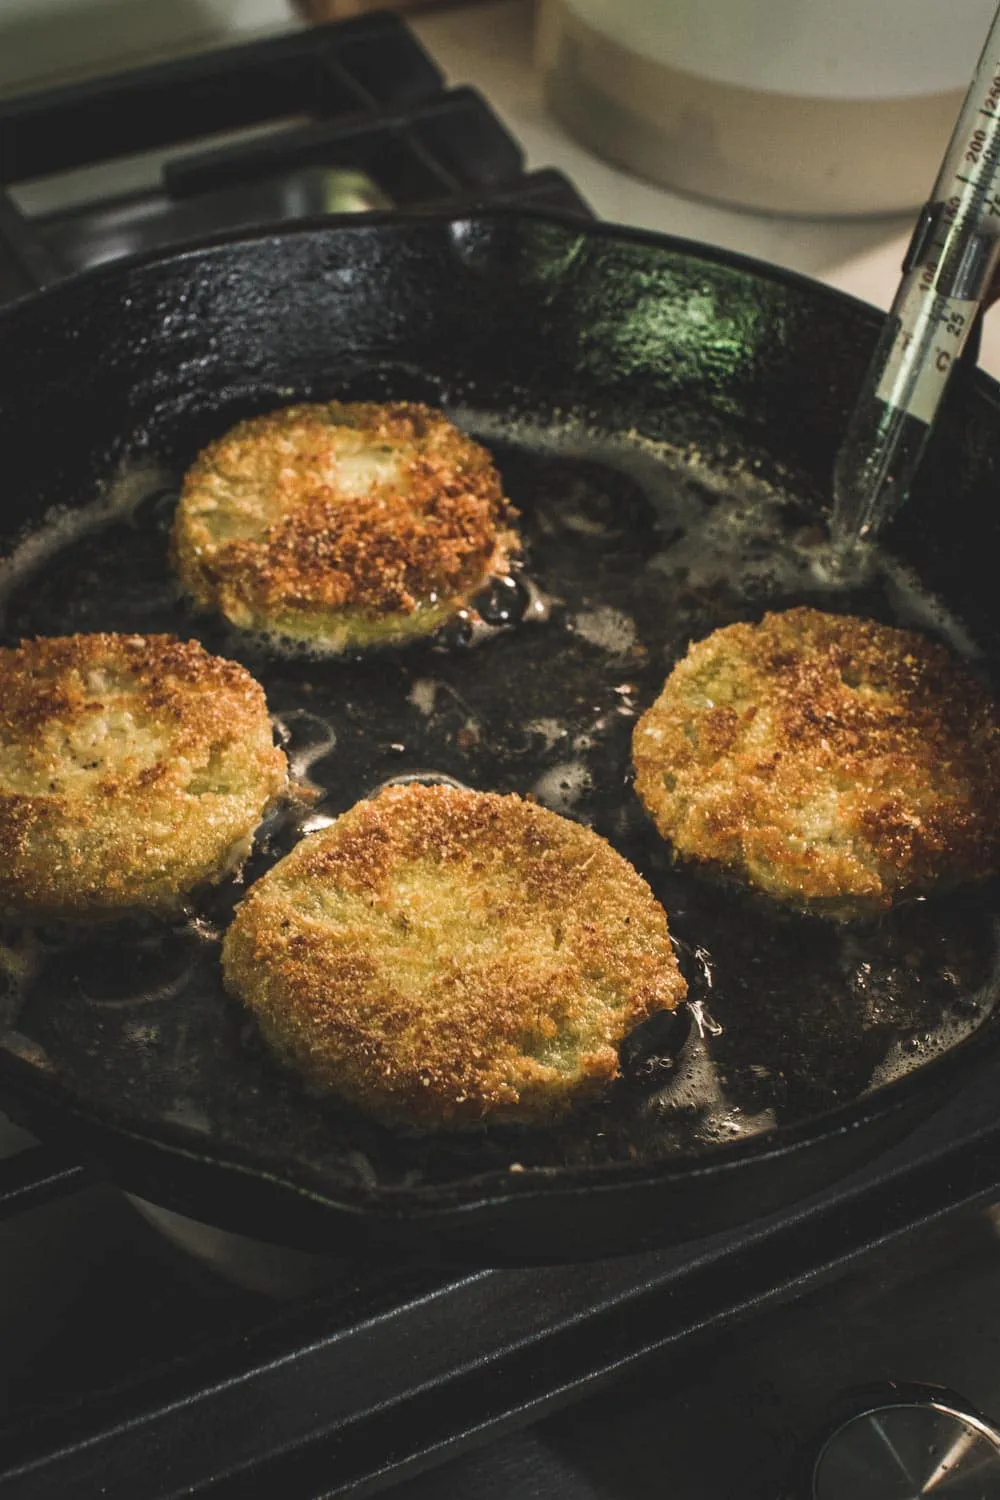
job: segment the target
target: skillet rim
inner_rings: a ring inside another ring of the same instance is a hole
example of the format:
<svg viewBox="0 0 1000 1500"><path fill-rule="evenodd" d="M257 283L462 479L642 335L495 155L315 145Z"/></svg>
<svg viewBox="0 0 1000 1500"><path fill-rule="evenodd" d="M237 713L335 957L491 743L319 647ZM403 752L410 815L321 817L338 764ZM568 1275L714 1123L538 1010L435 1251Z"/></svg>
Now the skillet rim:
<svg viewBox="0 0 1000 1500"><path fill-rule="evenodd" d="M877 330L887 317L877 307L851 294L842 292L808 275L752 256L689 238L605 220L588 219L573 211L499 205L469 208L461 212L431 206L409 210L384 210L308 216L291 221L223 229L212 235L179 240L170 247L154 247L71 272L47 284L16 295L0 304L0 334L9 314L62 291L114 279L121 273L170 262L179 263L202 258L217 250L326 232L346 232L385 228L403 230L429 224L449 226L527 221L546 224L597 239L610 239L649 246L754 273L764 279L823 294L833 304L848 305L865 314ZM974 375L996 391L996 403L1000 408L1000 383L978 369Z"/></svg>
<svg viewBox="0 0 1000 1500"><path fill-rule="evenodd" d="M921 1096L927 1096L929 1115L957 1088L945 1089L951 1078L972 1073L983 1054L998 1050L1000 1007L958 1043L905 1076L809 1118L730 1143L649 1159L597 1164L489 1170L443 1184L358 1186L354 1193L330 1186L319 1169L268 1166L235 1143L218 1144L179 1124L160 1121L154 1134L110 1107L79 1101L63 1086L0 1045L0 1081L13 1095L65 1120L78 1121L112 1143L123 1140L174 1159L184 1158L258 1180L348 1217L432 1221L510 1202L616 1192L727 1175L747 1163L795 1156L820 1143L904 1113ZM238 228L101 263L20 295L0 306L0 340L6 325L41 303L75 295L80 288L116 282L143 268L209 261L214 254L266 243L326 235L347 236L385 230L400 234L431 227L447 233L461 226L498 226L525 221L549 226L587 240L631 244L704 263L722 266L852 312L876 334L886 318L876 307L799 272L704 242L551 210L502 206L458 211L442 208L309 217L294 222ZM1000 384L978 368L962 377L989 407L1000 414Z"/></svg>

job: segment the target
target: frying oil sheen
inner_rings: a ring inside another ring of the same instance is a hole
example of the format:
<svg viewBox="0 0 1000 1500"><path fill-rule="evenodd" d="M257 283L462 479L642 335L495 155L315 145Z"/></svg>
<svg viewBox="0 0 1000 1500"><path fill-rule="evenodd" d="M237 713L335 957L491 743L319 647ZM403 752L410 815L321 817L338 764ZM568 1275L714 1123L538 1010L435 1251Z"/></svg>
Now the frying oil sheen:
<svg viewBox="0 0 1000 1500"><path fill-rule="evenodd" d="M197 1114L205 1129L306 1158L389 1182L443 1180L474 1168L606 1161L724 1142L835 1106L908 1071L976 1029L996 1001L997 945L992 891L902 905L881 922L850 930L784 911L760 897L675 867L633 794L630 777L631 730L688 644L719 626L802 602L930 629L963 655L977 655L961 624L889 561L874 554L853 575L834 568L822 533L799 505L750 474L717 474L657 445L566 426L545 428L470 411L452 415L493 450L527 543L522 573L495 586L437 640L337 660L286 656L214 618L193 616L180 595L167 562L167 540L179 476L137 468L86 510L64 512L20 544L0 567L0 604L6 637L102 630L195 634L209 649L242 661L262 682L294 777L310 794L268 822L241 878L196 900L187 922L134 924L40 943L31 959L8 963L0 1015L25 1047L74 1072L78 1090L110 1103L124 1073L139 1081L134 1107L167 1121ZM353 1120L339 1137L336 1111L310 1098L265 1055L246 1016L221 994L217 942L243 889L293 845L381 786L415 779L527 794L605 835L644 875L667 910L694 998L709 1016L675 1056L669 1038L643 1084L627 1077L602 1103L545 1132L498 1130L428 1148Z"/></svg>

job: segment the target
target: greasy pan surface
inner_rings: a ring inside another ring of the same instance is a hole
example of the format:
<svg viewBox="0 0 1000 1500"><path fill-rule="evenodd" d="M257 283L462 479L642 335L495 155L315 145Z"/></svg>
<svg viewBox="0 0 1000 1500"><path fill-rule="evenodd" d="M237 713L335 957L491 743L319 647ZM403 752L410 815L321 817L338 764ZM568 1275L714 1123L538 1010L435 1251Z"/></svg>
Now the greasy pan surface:
<svg viewBox="0 0 1000 1500"><path fill-rule="evenodd" d="M605 833L645 874L668 908L693 989L722 1028L684 1038L677 1024L629 1049L627 1077L609 1098L549 1131L499 1130L432 1139L406 1138L311 1098L267 1057L248 1019L219 988L216 940L240 891L232 885L199 903L194 925L131 924L74 937L46 932L27 983L9 982L0 1006L0 1069L4 1094L37 1128L91 1152L143 1196L270 1239L335 1247L354 1233L406 1248L428 1241L489 1260L577 1257L629 1250L738 1223L826 1183L926 1115L993 1047L994 891L927 903L848 936L673 869L638 808L628 780L630 730L691 638L729 621L800 601L899 619L900 591L883 581L825 595L806 562L837 440L877 328L872 313L794 277L677 242L530 216L496 215L458 223L424 217L297 229L99 271L19 303L0 316L0 439L4 552L52 508L135 502L0 584L3 637L97 629L173 630L242 660L262 679L295 761L321 789L320 813L333 815L390 778L431 771L482 788L528 792ZM474 646L458 640L355 661L281 661L182 606L165 565L165 536L179 476L201 446L237 419L298 398L421 398L447 407L494 449L528 539L527 575L550 603L520 591L527 619ZM1000 613L993 595L1000 426L993 384L961 375L919 495L887 543L961 622L990 664L1000 653ZM681 478L669 450L695 451L712 468L750 471L727 489ZM247 874L254 879L302 833L301 819L275 822ZM765 485L772 479L796 501L777 503ZM788 567L770 568L773 548L790 550Z"/></svg>

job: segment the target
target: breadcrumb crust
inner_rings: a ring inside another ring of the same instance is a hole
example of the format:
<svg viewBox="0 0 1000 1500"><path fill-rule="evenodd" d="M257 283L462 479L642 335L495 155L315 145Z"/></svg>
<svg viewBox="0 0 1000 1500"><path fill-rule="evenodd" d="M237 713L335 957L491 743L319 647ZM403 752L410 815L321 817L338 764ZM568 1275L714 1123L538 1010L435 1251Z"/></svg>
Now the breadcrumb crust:
<svg viewBox="0 0 1000 1500"><path fill-rule="evenodd" d="M263 689L241 665L208 654L198 643L165 636L94 634L32 640L0 652L0 904L14 911L72 916L111 914L134 908L174 909L194 886L221 878L248 851L257 823L287 785L285 756L274 745Z"/></svg>
<svg viewBox="0 0 1000 1500"><path fill-rule="evenodd" d="M226 987L253 1009L268 1044L311 1082L387 1122L428 1129L476 1126L484 1121L534 1121L552 1118L617 1076L619 1041L655 1012L676 1007L687 993L668 937L667 917L638 873L597 834L516 796L414 784L389 788L345 812L330 828L307 838L255 885L238 909L222 948Z"/></svg>
<svg viewBox="0 0 1000 1500"><path fill-rule="evenodd" d="M181 579L200 607L219 611L238 627L302 642L327 653L430 634L452 617L495 575L507 574L517 543L512 509L488 452L430 407L413 403L333 403L293 405L241 423L202 451L184 479L172 535L172 555Z"/></svg>
<svg viewBox="0 0 1000 1500"><path fill-rule="evenodd" d="M996 703L978 679L943 647L919 634L860 618L798 608L722 628L690 648L634 731L635 789L662 834L679 854L723 868L782 901L844 918L879 912L901 897L986 879L1000 868L1000 726Z"/></svg>

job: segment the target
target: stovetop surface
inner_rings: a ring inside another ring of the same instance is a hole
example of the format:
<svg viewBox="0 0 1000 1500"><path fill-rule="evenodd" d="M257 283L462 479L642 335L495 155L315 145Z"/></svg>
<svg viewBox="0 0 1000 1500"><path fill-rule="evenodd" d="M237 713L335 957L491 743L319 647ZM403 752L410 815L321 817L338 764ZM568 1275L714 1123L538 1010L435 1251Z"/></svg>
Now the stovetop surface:
<svg viewBox="0 0 1000 1500"><path fill-rule="evenodd" d="M652 1358L613 1386L537 1424L398 1487L395 1500L641 1500L660 1494L683 1500L777 1500L802 1455L810 1454L846 1395L861 1385L888 1389L891 1382L921 1382L956 1389L985 1414L1000 1415L1000 1246L994 1212L967 1211L870 1254L832 1284L804 1291L788 1303L673 1356Z"/></svg>
<svg viewBox="0 0 1000 1500"><path fill-rule="evenodd" d="M952 1385L983 1412L1000 1415L1000 1241L989 1202L1000 1198L1000 1153L991 1074L958 1110L833 1194L732 1236L661 1254L587 1266L508 1272L339 1260L314 1269L319 1288L284 1300L236 1286L167 1243L118 1192L75 1171L67 1145L0 1164L0 1496L7 1500L162 1500L181 1495L296 1500L393 1488L400 1497L531 1497L776 1496L797 1451L820 1430L848 1386L896 1380ZM245 224L395 205L512 201L587 213L587 207L559 172L525 172L522 151L474 91L450 89L398 20L382 17L309 32L0 105L0 298L118 255ZM127 170L108 162L128 144Z"/></svg>
<svg viewBox="0 0 1000 1500"><path fill-rule="evenodd" d="M255 1466L224 1483L217 1466L202 1487L175 1486L172 1457L154 1433L146 1452L156 1458L160 1484L129 1453L123 1471L77 1469L72 1485L42 1468L0 1478L0 1496L213 1495L317 1497L390 1488L403 1500L492 1500L638 1500L665 1487L679 1500L718 1496L773 1500L851 1390L902 1381L952 1387L988 1416L1000 1414L1000 1211L973 1204L852 1256L838 1275L805 1276L779 1299L688 1327L683 1340L650 1352L560 1411L532 1421L547 1373L544 1347L518 1377L523 1404L504 1419L518 1429L483 1442L470 1411L440 1443L425 1391L380 1414L374 1401L367 1433L342 1433L342 1442L307 1444L291 1467ZM238 1290L165 1244L112 1188L94 1187L34 1211L0 1229L3 1298L0 1307L0 1391L5 1390L8 1416L22 1436L55 1399L70 1413L61 1430L71 1433L74 1402L99 1403L101 1391L114 1392L108 1415L122 1416L121 1388L152 1364L203 1366L226 1347L271 1338L277 1356L282 1326L297 1322L302 1345L334 1327L343 1306L384 1306L452 1281L458 1273L342 1263L321 1295L284 1302ZM486 1272L490 1299L529 1300L542 1289L548 1312L555 1283L577 1283L579 1272ZM310 1389L315 1406L335 1408L343 1393L319 1382ZM622 1265L588 1268L595 1290L622 1273ZM447 1327L430 1324L421 1337L448 1341ZM250 1392L246 1421L262 1417ZM631 1266L638 1281L655 1258ZM731 1273L724 1260L713 1271L722 1281ZM397 1356L415 1358L404 1337ZM453 1384L448 1399L465 1399Z"/></svg>

